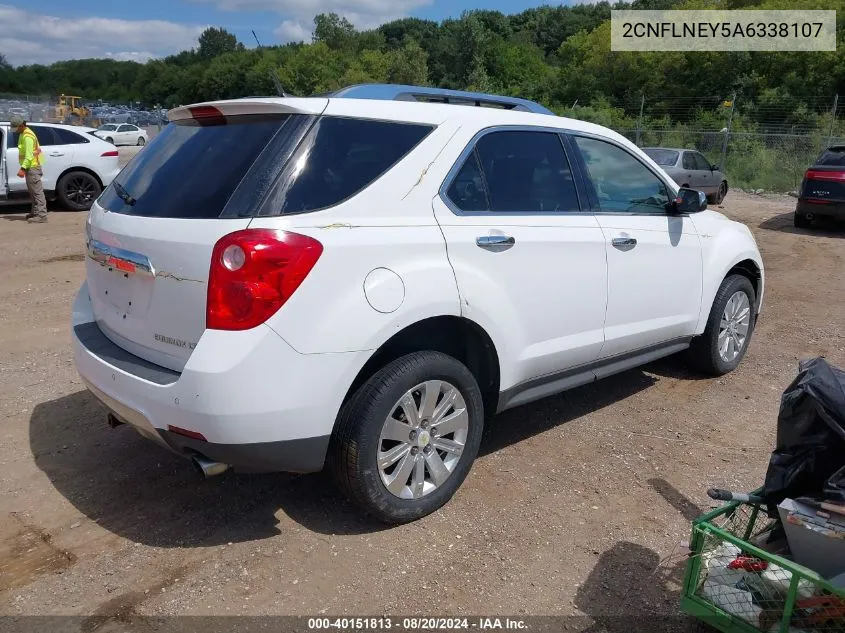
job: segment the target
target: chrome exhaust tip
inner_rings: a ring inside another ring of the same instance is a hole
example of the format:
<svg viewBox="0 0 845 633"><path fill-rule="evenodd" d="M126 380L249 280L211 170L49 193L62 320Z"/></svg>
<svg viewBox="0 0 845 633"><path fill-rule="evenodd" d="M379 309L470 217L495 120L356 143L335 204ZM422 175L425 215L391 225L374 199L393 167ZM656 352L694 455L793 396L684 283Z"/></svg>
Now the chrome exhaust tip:
<svg viewBox="0 0 845 633"><path fill-rule="evenodd" d="M228 470L230 465L210 460L200 455L196 455L191 458L192 462L201 475L206 478L221 474Z"/></svg>

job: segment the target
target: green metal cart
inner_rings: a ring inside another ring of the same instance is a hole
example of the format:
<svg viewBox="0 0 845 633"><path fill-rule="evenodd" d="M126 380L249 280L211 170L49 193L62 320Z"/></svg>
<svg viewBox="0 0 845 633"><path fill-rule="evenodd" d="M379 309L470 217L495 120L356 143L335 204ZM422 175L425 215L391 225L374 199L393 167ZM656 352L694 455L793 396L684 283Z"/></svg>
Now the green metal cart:
<svg viewBox="0 0 845 633"><path fill-rule="evenodd" d="M693 521L689 557L683 586L681 607L683 611L726 633L845 633L845 589L835 587L811 570L754 545L755 538L769 531L777 523L761 507L738 502L732 502Z"/></svg>

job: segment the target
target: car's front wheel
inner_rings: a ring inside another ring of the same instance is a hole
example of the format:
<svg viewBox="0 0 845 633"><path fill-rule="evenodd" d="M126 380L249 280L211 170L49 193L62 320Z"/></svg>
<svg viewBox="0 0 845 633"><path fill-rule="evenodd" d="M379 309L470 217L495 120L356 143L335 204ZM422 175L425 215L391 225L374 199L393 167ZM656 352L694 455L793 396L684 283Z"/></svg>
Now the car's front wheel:
<svg viewBox="0 0 845 633"><path fill-rule="evenodd" d="M481 392L471 372L458 360L441 352L425 351L404 356L388 364L363 384L342 408L336 425L329 456L329 465L341 489L357 504L379 520L390 523L404 523L418 519L435 511L449 501L465 479L478 452L483 432L484 416Z"/></svg>
<svg viewBox="0 0 845 633"><path fill-rule="evenodd" d="M747 350L754 329L756 317L755 310L756 294L753 286L749 279L741 275L730 275L722 283L715 297L704 332L693 340L689 350L690 359L693 365L702 372L716 376L723 375L732 371L739 365Z"/></svg>

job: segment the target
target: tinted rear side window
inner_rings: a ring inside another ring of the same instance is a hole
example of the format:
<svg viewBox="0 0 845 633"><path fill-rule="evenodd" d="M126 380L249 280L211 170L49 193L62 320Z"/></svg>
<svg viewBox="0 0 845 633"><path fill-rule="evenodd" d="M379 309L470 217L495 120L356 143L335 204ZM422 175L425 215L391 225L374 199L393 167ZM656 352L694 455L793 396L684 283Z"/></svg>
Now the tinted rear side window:
<svg viewBox="0 0 845 633"><path fill-rule="evenodd" d="M50 127L34 125L29 125L29 127L35 134L39 141L39 145L46 146L51 146L63 144L56 133L56 129Z"/></svg>
<svg viewBox="0 0 845 633"><path fill-rule="evenodd" d="M74 132L61 128L54 128L54 132L62 144L81 144L88 143L89 140Z"/></svg>
<svg viewBox="0 0 845 633"><path fill-rule="evenodd" d="M828 148L819 158L816 163L817 165L834 166L838 166L845 167L845 147Z"/></svg>
<svg viewBox="0 0 845 633"><path fill-rule="evenodd" d="M580 209L573 177L559 135L551 132L516 131L503 131L486 134L477 142L477 151L486 180L491 210L499 212L572 212Z"/></svg>
<svg viewBox="0 0 845 633"><path fill-rule="evenodd" d="M246 115L226 118L225 123L201 124L194 120L172 123L163 129L135 159L121 171L97 202L108 211L139 216L177 218L218 218L234 192L259 155L287 123L289 115Z"/></svg>
<svg viewBox="0 0 845 633"><path fill-rule="evenodd" d="M381 121L335 117L322 117L316 122L279 177L259 212L261 216L308 212L334 206L360 192L395 165L432 131L432 126Z"/></svg>

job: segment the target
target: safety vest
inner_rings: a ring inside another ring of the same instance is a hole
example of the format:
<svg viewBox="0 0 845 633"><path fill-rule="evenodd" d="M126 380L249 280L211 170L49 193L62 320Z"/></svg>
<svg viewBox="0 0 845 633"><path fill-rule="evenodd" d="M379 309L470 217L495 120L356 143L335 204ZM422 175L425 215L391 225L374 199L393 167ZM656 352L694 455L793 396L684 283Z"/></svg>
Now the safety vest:
<svg viewBox="0 0 845 633"><path fill-rule="evenodd" d="M30 136L33 140L34 146L33 153L34 161L32 166L39 167L43 165L42 151L36 134L31 129L27 127L19 136L18 148L19 152L19 162L23 162L25 153L24 136Z"/></svg>

